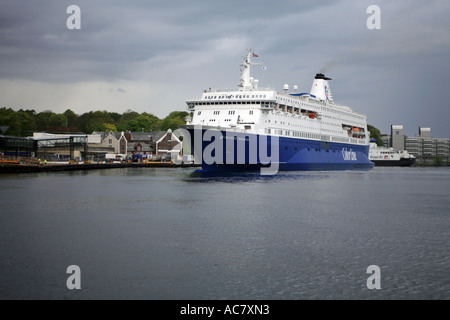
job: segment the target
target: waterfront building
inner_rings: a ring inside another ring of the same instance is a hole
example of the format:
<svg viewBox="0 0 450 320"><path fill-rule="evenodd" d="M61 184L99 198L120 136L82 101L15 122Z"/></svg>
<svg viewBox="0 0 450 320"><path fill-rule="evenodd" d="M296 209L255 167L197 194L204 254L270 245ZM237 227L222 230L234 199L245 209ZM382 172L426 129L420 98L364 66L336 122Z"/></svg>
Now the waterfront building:
<svg viewBox="0 0 450 320"><path fill-rule="evenodd" d="M391 147L398 151L400 151L405 150L405 136L403 132L403 126L401 125L392 125L391 128Z"/></svg>
<svg viewBox="0 0 450 320"><path fill-rule="evenodd" d="M392 147L397 150L406 150L417 158L417 163L424 164L433 164L440 163L444 164L450 162L450 138L436 138L431 135L431 128L423 127L419 127L419 134L413 137L406 136L403 132L403 126L399 125L391 125L391 134L382 136L383 143L387 147Z"/></svg>
<svg viewBox="0 0 450 320"><path fill-rule="evenodd" d="M35 156L38 149L38 145L37 141L32 138L28 137L28 138L12 136L5 136L0 134L0 160L5 160L7 159L16 160L21 157L25 157L30 158Z"/></svg>
<svg viewBox="0 0 450 320"><path fill-rule="evenodd" d="M172 156L180 157L182 154L182 141L173 133L171 129L169 129L156 143L156 153L158 156L165 157L168 155Z"/></svg>
<svg viewBox="0 0 450 320"><path fill-rule="evenodd" d="M107 151L107 153L121 154L126 155L127 151L127 143L129 141L125 138L124 132L96 132L94 131L92 135L93 136L88 147L92 148L96 148L99 150ZM99 137L101 142L97 142ZM94 136L96 140L94 142Z"/></svg>
<svg viewBox="0 0 450 320"><path fill-rule="evenodd" d="M101 132L95 131L91 134L54 134L42 132L36 132L28 140L36 142L33 152L43 158L54 161L65 161L74 160L79 161L83 160L100 161L107 159L148 159L158 160L174 152L176 156L181 156L182 150L182 142L170 129L166 131L142 132L135 133L133 132ZM2 140L2 152L5 154L10 151L6 146L6 138ZM17 150L22 151L23 148L15 149L11 151L17 152Z"/></svg>
<svg viewBox="0 0 450 320"><path fill-rule="evenodd" d="M128 141L127 158L132 159L152 159L155 154L156 156L156 141L166 133L165 131L155 131L151 132L126 132L125 135Z"/></svg>
<svg viewBox="0 0 450 320"><path fill-rule="evenodd" d="M64 161L75 160L80 161L87 158L87 148L89 143L98 140L96 136L89 135L82 133L55 134L44 132L34 132L31 138L37 142L37 148L36 157L52 161Z"/></svg>

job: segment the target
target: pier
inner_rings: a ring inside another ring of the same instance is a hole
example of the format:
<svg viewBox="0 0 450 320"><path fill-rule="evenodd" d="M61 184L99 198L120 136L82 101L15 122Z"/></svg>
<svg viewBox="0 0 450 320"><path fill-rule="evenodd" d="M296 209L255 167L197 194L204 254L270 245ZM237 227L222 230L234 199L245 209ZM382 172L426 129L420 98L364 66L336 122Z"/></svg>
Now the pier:
<svg viewBox="0 0 450 320"><path fill-rule="evenodd" d="M191 167L193 168L200 167L200 165L183 163L179 164L175 164L170 162L148 162L144 163L134 162L110 163L71 163L57 164L53 163L41 164L30 164L22 163L19 161L3 161L0 165L0 173L21 173L44 172L72 171L81 170L115 169L116 168L170 168Z"/></svg>

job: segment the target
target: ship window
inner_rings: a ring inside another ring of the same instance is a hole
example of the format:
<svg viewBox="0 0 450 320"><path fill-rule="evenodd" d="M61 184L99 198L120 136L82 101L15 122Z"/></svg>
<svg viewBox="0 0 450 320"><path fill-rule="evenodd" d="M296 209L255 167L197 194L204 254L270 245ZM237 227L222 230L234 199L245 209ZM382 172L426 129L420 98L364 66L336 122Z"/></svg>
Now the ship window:
<svg viewBox="0 0 450 320"><path fill-rule="evenodd" d="M250 110L249 113L251 116L253 114L253 110Z"/></svg>
<svg viewBox="0 0 450 320"><path fill-rule="evenodd" d="M201 115L201 111L198 111L197 115Z"/></svg>

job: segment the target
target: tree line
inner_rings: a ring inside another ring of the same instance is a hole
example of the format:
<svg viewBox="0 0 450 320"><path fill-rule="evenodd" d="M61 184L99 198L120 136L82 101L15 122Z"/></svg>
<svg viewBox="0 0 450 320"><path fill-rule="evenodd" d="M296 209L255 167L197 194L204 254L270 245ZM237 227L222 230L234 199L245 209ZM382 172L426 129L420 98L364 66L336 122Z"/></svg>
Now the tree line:
<svg viewBox="0 0 450 320"><path fill-rule="evenodd" d="M369 124L368 125L368 130L370 133L370 138L376 140L377 146L381 146L385 145L383 143L382 136L380 130Z"/></svg>
<svg viewBox="0 0 450 320"><path fill-rule="evenodd" d="M188 112L175 111L171 113L166 117L161 119L154 115L146 112L140 113L130 110L120 113L105 111L92 111L84 113L80 115L69 109L62 113L56 113L49 110L38 112L32 109L23 110L23 109L16 111L10 108L4 107L0 109L0 126L8 129L2 134L14 136L30 136L35 132L64 133L85 133L89 134L95 131L119 132L124 131L136 132L165 131L169 129L175 130L181 125L185 125L185 117L188 116Z"/></svg>

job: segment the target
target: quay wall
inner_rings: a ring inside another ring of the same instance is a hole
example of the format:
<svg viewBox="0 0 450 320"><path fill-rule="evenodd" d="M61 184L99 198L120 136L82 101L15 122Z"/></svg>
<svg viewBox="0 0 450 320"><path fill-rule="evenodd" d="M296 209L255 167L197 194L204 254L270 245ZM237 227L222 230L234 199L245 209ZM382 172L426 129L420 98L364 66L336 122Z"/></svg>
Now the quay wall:
<svg viewBox="0 0 450 320"><path fill-rule="evenodd" d="M151 163L114 163L92 164L55 164L33 165L0 165L0 173L19 173L42 172L72 171L79 170L92 170L103 169L126 168L155 168L159 167L164 168L192 167L199 167L199 165L193 164L175 164L168 162L155 162Z"/></svg>

